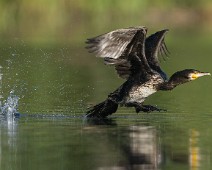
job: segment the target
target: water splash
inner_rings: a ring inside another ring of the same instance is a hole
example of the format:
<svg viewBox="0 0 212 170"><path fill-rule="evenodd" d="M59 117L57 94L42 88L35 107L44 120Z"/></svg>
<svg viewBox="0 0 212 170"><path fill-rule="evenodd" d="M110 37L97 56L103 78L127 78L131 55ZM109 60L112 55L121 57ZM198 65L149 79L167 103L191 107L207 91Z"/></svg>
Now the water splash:
<svg viewBox="0 0 212 170"><path fill-rule="evenodd" d="M11 91L10 94L6 100L2 103L1 104L1 108L0 106L1 113L9 117L12 116L16 116L18 113L18 105L19 97L14 94L14 91Z"/></svg>
<svg viewBox="0 0 212 170"><path fill-rule="evenodd" d="M2 67L1 65L0 68L0 114L5 115L7 117L12 117L18 115L18 105L19 97L14 94L14 90L10 91L10 93L6 100L2 101L3 97L2 86L2 76L3 78L2 69L1 71Z"/></svg>

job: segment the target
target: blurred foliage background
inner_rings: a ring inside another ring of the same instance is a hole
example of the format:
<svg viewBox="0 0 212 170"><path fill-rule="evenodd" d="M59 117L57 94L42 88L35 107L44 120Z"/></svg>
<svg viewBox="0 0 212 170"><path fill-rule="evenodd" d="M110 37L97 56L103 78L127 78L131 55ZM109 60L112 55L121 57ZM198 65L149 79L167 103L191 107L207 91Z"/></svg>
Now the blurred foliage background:
<svg viewBox="0 0 212 170"><path fill-rule="evenodd" d="M45 0L0 0L0 35L1 39L19 38L40 43L43 41L54 42L67 41L74 42L79 41L87 35L85 34L95 35L95 32L102 33L109 30L121 27L126 27L136 25L145 25L151 28L157 29L162 27L166 27L171 29L175 28L179 30L186 30L205 31L212 31L212 0L171 0L173 1L165 0L115 0Z"/></svg>

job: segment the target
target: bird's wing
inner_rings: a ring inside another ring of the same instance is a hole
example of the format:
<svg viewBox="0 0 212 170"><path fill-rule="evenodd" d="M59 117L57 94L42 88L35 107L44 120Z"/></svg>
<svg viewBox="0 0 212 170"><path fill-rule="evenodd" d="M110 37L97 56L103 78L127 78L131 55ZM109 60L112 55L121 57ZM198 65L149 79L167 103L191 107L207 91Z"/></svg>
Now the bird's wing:
<svg viewBox="0 0 212 170"><path fill-rule="evenodd" d="M166 74L162 71L160 67L160 63L158 57L158 55L164 56L165 54L166 56L170 53L169 52L166 46L165 41L165 35L168 31L168 29L164 29L166 30L162 30L155 33L146 38L145 45L145 53L149 64L151 68L160 73L163 78L166 79L167 79Z"/></svg>
<svg viewBox="0 0 212 170"><path fill-rule="evenodd" d="M144 26L140 26L136 27L133 27L121 29L118 29L101 35L93 38L87 39L86 43L87 43L86 49L87 48L89 52L97 54L96 55L96 56L104 58L108 57L111 58L116 59L120 57L126 48L127 46L131 41L137 31L137 30L141 30L145 28Z"/></svg>
<svg viewBox="0 0 212 170"><path fill-rule="evenodd" d="M119 58L115 59L107 57L105 59L105 63L108 64L115 65L115 68L117 72L120 77L128 79L131 75L133 78L135 74L143 75L141 77L145 78L150 74L152 73L152 70L148 63L148 62L145 55L145 45L146 33L146 29L139 29L135 34L132 39L126 47L122 54Z"/></svg>
<svg viewBox="0 0 212 170"><path fill-rule="evenodd" d="M145 52L145 46L146 34L146 30L144 29L142 30L138 30L137 32L128 46L129 46L130 50L126 51L125 52L125 53L129 51L128 60L130 61L131 65L131 75L138 74L140 75L138 76L144 78L142 79L147 79L149 75L155 74L154 73L154 72L150 66L146 57Z"/></svg>

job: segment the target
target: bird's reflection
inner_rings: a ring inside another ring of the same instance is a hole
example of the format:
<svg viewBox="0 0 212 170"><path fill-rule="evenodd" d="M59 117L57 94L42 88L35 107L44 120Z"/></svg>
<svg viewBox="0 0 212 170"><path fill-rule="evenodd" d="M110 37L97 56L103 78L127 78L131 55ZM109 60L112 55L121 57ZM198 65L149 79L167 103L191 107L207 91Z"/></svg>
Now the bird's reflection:
<svg viewBox="0 0 212 170"><path fill-rule="evenodd" d="M146 170L151 169L158 169L159 164L160 162L161 152L157 137L157 135L155 127L151 126L130 126L129 129L128 137L129 139L129 143L122 146L122 149L128 162L125 162L125 165L120 165L122 166L118 168L125 169L133 169L131 170L144 169Z"/></svg>
<svg viewBox="0 0 212 170"><path fill-rule="evenodd" d="M131 167L131 169L157 169L160 162L160 148L158 145L156 131L155 127L151 126L131 126L129 135L130 139L129 152L128 150L129 163Z"/></svg>
<svg viewBox="0 0 212 170"><path fill-rule="evenodd" d="M200 131L193 129L189 129L189 131L185 131L181 127L177 128L174 126L167 127L155 126L148 122L137 122L133 121L132 125L125 126L127 125L122 126L123 121L121 121L118 119L111 119L101 120L93 119L90 123L87 129L89 129L92 134L100 143L104 143L105 151L103 153L111 154L112 157L100 157L104 155L95 158L98 160L102 160L116 163L112 165L105 163L101 163L97 166L99 170L115 169L124 170L138 170L136 169L143 170L150 170L162 169L165 167L172 165L181 165L190 167L191 170L196 170L200 169L201 165L201 155L199 143L200 137ZM111 159L115 153L120 156L114 158L115 160ZM111 128L105 128L105 126L98 126L103 125L114 126ZM101 139L97 137L101 131ZM110 148L117 148L116 152ZM91 136L91 133L88 134Z"/></svg>
<svg viewBox="0 0 212 170"><path fill-rule="evenodd" d="M101 166L97 169L102 170L116 169L123 170L128 170L128 169L132 170L143 169L147 170L149 169L153 170L154 169L158 169L159 165L161 161L161 149L157 134L156 128L154 126L150 126L140 125L142 126L133 125L124 130L126 132L120 142L120 143L115 142L114 140L116 139L116 135L118 136L121 134L116 134L115 132L111 134L108 134L109 141L113 143L116 147L119 147L121 154L121 155L125 157L123 161L121 157L120 159L115 166ZM103 120L99 121L96 119L89 119L89 123L93 122L92 123L92 125L105 125L105 123L111 125L116 125L116 121L112 119ZM97 128L91 128L92 132L95 133L93 130ZM118 125L116 129L119 129Z"/></svg>

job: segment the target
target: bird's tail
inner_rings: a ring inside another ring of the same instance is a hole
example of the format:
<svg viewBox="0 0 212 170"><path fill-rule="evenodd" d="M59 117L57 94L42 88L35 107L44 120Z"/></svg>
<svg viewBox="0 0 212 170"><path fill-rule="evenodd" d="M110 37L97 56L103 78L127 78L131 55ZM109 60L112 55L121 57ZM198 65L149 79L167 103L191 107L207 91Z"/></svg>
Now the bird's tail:
<svg viewBox="0 0 212 170"><path fill-rule="evenodd" d="M118 108L118 104L115 102L109 99L106 99L106 100L92 107L87 111L86 116L88 118L103 118L107 117L107 116L112 114L112 113L116 112L117 108Z"/></svg>

